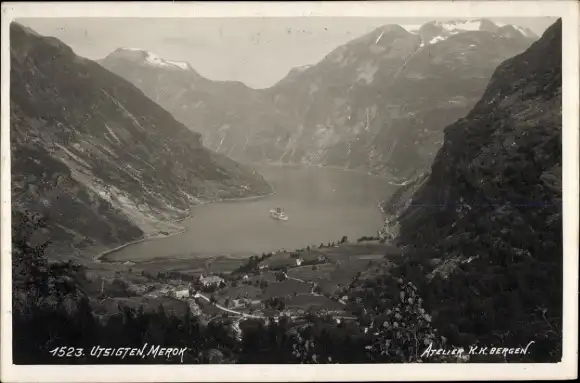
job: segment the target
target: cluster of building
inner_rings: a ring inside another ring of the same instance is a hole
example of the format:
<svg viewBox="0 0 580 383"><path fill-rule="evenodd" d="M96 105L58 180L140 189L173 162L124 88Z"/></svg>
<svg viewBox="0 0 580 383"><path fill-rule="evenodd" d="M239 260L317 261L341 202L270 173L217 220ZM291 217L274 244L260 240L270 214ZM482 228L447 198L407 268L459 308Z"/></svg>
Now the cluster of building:
<svg viewBox="0 0 580 383"><path fill-rule="evenodd" d="M167 285L154 292L149 293L150 296L171 296L180 299L187 299L194 296L196 294L196 290L192 283L186 285L168 286ZM200 275L198 282L205 287L214 286L218 286L222 283L225 283L224 279L218 276L211 275L207 276Z"/></svg>

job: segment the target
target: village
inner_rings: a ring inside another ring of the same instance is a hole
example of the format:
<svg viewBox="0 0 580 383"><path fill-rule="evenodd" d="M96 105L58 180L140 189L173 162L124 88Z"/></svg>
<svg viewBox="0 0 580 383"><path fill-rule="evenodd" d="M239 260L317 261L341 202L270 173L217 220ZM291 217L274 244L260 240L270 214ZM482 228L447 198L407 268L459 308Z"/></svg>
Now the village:
<svg viewBox="0 0 580 383"><path fill-rule="evenodd" d="M166 261L152 268L151 264L127 263L123 265L131 275L116 269L115 274L119 277L123 274L123 288L119 287L121 278L117 278L101 286L101 297L98 303L108 312L120 310L120 306L129 306L137 309L142 306L149 310L157 310L161 304L165 311L181 314L187 309L203 322L224 321L231 323L231 329L239 336L241 322L252 319L268 323L287 316L297 323L311 315L332 317L336 322L357 320L353 308L360 306L357 298L349 299L347 293L349 286L374 264L383 264L386 254L393 255L396 251L394 247L376 237L363 237L351 244L344 236L340 241L296 250L291 252L283 250L243 259L220 258L191 260L187 263L173 263Z"/></svg>
<svg viewBox="0 0 580 383"><path fill-rule="evenodd" d="M345 236L341 241L313 248L309 247L292 252L283 250L249 258L229 273L201 273L193 278L184 278L181 274L177 273L152 287L150 283L131 285L130 289L138 295L150 298L170 298L187 303L192 313L208 320L218 317L251 318L259 318L266 320L282 316L299 317L315 311L319 315L327 314L336 317L352 318L347 306L347 297L340 293L372 263L383 258L387 250L393 247L379 241L375 238L364 238L356 243L349 243Z"/></svg>

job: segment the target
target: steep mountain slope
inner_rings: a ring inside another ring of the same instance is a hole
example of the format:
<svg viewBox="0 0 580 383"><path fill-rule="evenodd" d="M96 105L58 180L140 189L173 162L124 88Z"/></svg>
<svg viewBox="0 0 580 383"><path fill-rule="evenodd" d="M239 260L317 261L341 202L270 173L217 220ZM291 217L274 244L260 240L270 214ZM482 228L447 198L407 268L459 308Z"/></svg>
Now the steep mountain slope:
<svg viewBox="0 0 580 383"><path fill-rule="evenodd" d="M481 96L494 69L504 60L525 50L535 37L521 32L512 26L500 26L488 20L476 20L468 22L427 23L413 33L396 24L383 26L336 49L315 65L292 69L285 78L269 89L253 90L236 83L214 82L204 79L191 69L177 71L164 66L153 66L147 61L148 53L129 57L119 49L100 62L105 67L131 81L190 128L202 133L205 144L234 158L249 161L285 162L335 166L387 174L400 178L410 177L415 171L429 166L442 141L442 129L468 112Z"/></svg>
<svg viewBox="0 0 580 383"><path fill-rule="evenodd" d="M334 51L317 65L302 74L301 81L297 80L292 84L279 84L270 90L277 96L303 101L303 105L293 109L303 116L301 122L304 127L295 139L307 154L295 160L365 170L369 169L380 173L407 178L416 170L429 165L442 141L442 129L460 117L464 116L480 97L493 70L500 62L522 51L532 42L524 36L505 37L501 34L478 30L460 32L438 41L425 41L422 32L425 26L415 35L398 26L384 26ZM295 148L291 145L284 148L286 152Z"/></svg>
<svg viewBox="0 0 580 383"><path fill-rule="evenodd" d="M12 200L16 226L19 220L18 212L26 211L37 212L47 216L50 222L48 235L54 242L54 252L66 242L75 248L117 245L146 235L177 230L177 226L166 222L186 216L193 204L219 198L256 195L270 192L270 187L259 175L227 158L202 147L199 134L190 131L130 83L89 60L76 56L70 48L56 39L44 37L16 23L11 23L11 100Z"/></svg>
<svg viewBox="0 0 580 383"><path fill-rule="evenodd" d="M446 128L444 144L436 156L429 178L396 194L388 206L400 229L397 239L400 245L408 247L408 255L419 262L408 264L408 270L429 275L429 282L425 289L431 296L431 303L450 333L475 335L479 342L507 339L503 344L527 344L531 339L536 342L535 350L546 358L557 358L561 351L562 303L562 108L561 19L546 31L542 37L523 53L505 62L497 68L482 98L467 116ZM408 193L417 190L409 200Z"/></svg>
<svg viewBox="0 0 580 383"><path fill-rule="evenodd" d="M128 80L138 87L151 99L173 114L175 118L193 130L202 134L204 145L233 157L242 158L246 148L246 143L256 130L276 124L280 116L271 111L271 106L261 92L251 89L239 82L223 82L207 80L186 64L181 66L168 65L166 61L158 58L154 53L135 49L119 48L103 59L98 61L102 66Z"/></svg>

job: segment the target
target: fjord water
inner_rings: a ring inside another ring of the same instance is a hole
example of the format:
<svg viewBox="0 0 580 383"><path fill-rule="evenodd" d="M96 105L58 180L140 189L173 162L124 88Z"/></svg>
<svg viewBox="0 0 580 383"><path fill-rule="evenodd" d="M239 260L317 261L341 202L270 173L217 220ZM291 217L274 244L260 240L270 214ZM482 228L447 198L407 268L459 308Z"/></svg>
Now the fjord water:
<svg viewBox="0 0 580 383"><path fill-rule="evenodd" d="M163 257L180 258L222 256L243 257L282 249L291 250L308 246L317 246L322 242L338 241L345 234L351 241L365 235L375 235L382 225L383 218L377 204L392 194L396 187L389 184L387 180L355 172L328 168L266 165L252 165L272 186L276 193L258 199L220 202L201 205L194 208L192 217L181 223L188 229L184 233L164 238L143 242L129 246L109 255L110 260L132 260L139 261ZM281 206L289 217L289 221L278 221L270 217L269 210Z"/></svg>

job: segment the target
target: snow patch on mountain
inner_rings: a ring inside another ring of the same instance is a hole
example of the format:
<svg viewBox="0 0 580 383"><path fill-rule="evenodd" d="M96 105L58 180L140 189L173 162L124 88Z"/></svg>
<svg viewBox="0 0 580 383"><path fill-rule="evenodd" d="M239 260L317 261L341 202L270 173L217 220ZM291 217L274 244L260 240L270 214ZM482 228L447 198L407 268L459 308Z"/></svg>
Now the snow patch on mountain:
<svg viewBox="0 0 580 383"><path fill-rule="evenodd" d="M186 62L182 62L169 60L165 60L166 63L179 67L184 70L190 69L189 68L189 64Z"/></svg>
<svg viewBox="0 0 580 383"><path fill-rule="evenodd" d="M421 26L422 25L401 25L401 27L408 31L408 32L416 34L419 30Z"/></svg>
<svg viewBox="0 0 580 383"><path fill-rule="evenodd" d="M118 48L117 52L129 51L130 52L137 52L141 53L144 57L145 63L154 66L168 68L178 68L183 70L187 70L191 69L190 64L186 62L176 61L163 59L162 57L155 53L138 48Z"/></svg>
<svg viewBox="0 0 580 383"><path fill-rule="evenodd" d="M312 67L314 65L308 64L307 65L299 66L300 67L295 67L294 69L299 72L303 72Z"/></svg>
<svg viewBox="0 0 580 383"><path fill-rule="evenodd" d="M147 52L147 54L146 61L151 64L155 66L164 67L172 67L170 66L178 67L185 70L189 67L187 63L183 62L165 60L158 55L154 53L150 52Z"/></svg>
<svg viewBox="0 0 580 383"><path fill-rule="evenodd" d="M536 37L535 33L534 33L530 30L526 28L521 27L516 25L512 25L513 27L525 36L528 37Z"/></svg>
<svg viewBox="0 0 580 383"><path fill-rule="evenodd" d="M444 41L446 38L442 36L437 36L433 38L429 41L429 44L434 44L441 41Z"/></svg>

